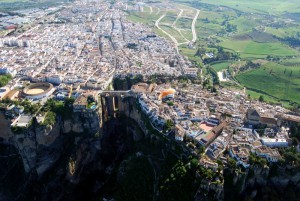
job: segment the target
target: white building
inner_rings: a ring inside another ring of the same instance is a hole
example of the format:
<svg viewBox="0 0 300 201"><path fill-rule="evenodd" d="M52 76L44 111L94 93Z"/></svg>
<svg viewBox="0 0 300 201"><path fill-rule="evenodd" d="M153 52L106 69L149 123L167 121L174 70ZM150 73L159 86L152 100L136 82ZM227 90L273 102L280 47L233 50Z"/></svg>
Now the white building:
<svg viewBox="0 0 300 201"><path fill-rule="evenodd" d="M268 147L264 146L260 146L260 147L254 149L253 152L257 154L257 155L266 159L270 162L277 162L282 158L277 149L272 149Z"/></svg>
<svg viewBox="0 0 300 201"><path fill-rule="evenodd" d="M12 76L13 77L16 75L17 71L10 68L0 68L0 74L8 74Z"/></svg>
<svg viewBox="0 0 300 201"><path fill-rule="evenodd" d="M282 138L261 138L261 141L263 145L270 147L288 147L288 143L286 139Z"/></svg>
<svg viewBox="0 0 300 201"><path fill-rule="evenodd" d="M54 84L58 85L61 84L62 80L61 76L57 75L50 75L52 76L48 76L47 79L48 82Z"/></svg>
<svg viewBox="0 0 300 201"><path fill-rule="evenodd" d="M184 69L184 71L185 75L189 76L196 77L198 72L198 68L188 68Z"/></svg>

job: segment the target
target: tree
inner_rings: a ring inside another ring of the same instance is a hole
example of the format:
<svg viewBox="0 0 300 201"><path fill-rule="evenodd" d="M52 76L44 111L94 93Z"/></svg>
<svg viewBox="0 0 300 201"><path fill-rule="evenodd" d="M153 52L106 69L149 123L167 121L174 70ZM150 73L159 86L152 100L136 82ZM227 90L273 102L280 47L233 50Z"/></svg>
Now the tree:
<svg viewBox="0 0 300 201"><path fill-rule="evenodd" d="M250 152L249 161L251 165L257 165L261 167L265 167L263 166L267 165L267 163L266 159L262 158L255 154L251 153Z"/></svg>
<svg viewBox="0 0 300 201"><path fill-rule="evenodd" d="M202 47L198 48L198 49L195 55L196 56L201 56L205 54L206 52L205 48Z"/></svg>
<svg viewBox="0 0 300 201"><path fill-rule="evenodd" d="M190 162L192 171L193 170L196 170L197 166L198 168L199 162L197 158L193 158Z"/></svg>
<svg viewBox="0 0 300 201"><path fill-rule="evenodd" d="M68 106L72 105L74 103L75 99L72 97L70 98L66 98L65 101L65 105Z"/></svg>
<svg viewBox="0 0 300 201"><path fill-rule="evenodd" d="M166 103L170 106L173 106L175 104L171 101L169 101Z"/></svg>
<svg viewBox="0 0 300 201"><path fill-rule="evenodd" d="M227 164L229 168L231 168L235 169L237 166L236 161L230 157L229 157L227 161Z"/></svg>
<svg viewBox="0 0 300 201"><path fill-rule="evenodd" d="M300 138L300 123L293 123L292 125L291 123L290 130L290 137L294 137L298 139L299 142Z"/></svg>
<svg viewBox="0 0 300 201"><path fill-rule="evenodd" d="M171 119L167 119L169 120L166 120L164 127L165 132L166 131L169 131L173 129L174 128L174 124L172 120Z"/></svg>
<svg viewBox="0 0 300 201"><path fill-rule="evenodd" d="M87 97L87 102L90 103L94 102L94 99L92 95L91 95Z"/></svg>
<svg viewBox="0 0 300 201"><path fill-rule="evenodd" d="M0 75L0 87L2 87L6 85L12 78L10 75Z"/></svg>
<svg viewBox="0 0 300 201"><path fill-rule="evenodd" d="M297 146L299 143L298 139L296 137L292 137L291 140L292 140L292 144L293 146Z"/></svg>
<svg viewBox="0 0 300 201"><path fill-rule="evenodd" d="M56 114L53 112L49 111L46 115L44 120L42 124L42 125L47 126L54 125L56 121Z"/></svg>
<svg viewBox="0 0 300 201"><path fill-rule="evenodd" d="M264 100L264 96L262 95L260 95L259 100L261 102L265 101Z"/></svg>
<svg viewBox="0 0 300 201"><path fill-rule="evenodd" d="M204 146L200 146L199 150L199 154L202 154L200 155L204 154L205 150L205 147Z"/></svg>

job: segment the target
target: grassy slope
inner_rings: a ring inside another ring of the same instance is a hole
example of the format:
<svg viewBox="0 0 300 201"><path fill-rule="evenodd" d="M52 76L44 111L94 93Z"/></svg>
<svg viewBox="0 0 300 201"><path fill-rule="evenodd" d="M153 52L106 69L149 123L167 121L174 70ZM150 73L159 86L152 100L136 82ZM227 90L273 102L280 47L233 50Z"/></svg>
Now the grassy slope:
<svg viewBox="0 0 300 201"><path fill-rule="evenodd" d="M179 50L181 54L188 57L191 61L200 62L200 63L202 62L200 58L201 57L195 56L197 50L195 49L191 49L189 48L185 45L181 45L180 47L179 45Z"/></svg>
<svg viewBox="0 0 300 201"><path fill-rule="evenodd" d="M178 31L174 29L170 26L166 25L160 25L161 30L162 29L174 37L178 42L179 43L186 42L186 40L182 37Z"/></svg>
<svg viewBox="0 0 300 201"><path fill-rule="evenodd" d="M15 12L15 11L24 9L41 8L55 6L60 5L64 3L69 3L69 0L40 0L36 1L28 0L0 0L0 12L4 12L11 11Z"/></svg>
<svg viewBox="0 0 300 201"><path fill-rule="evenodd" d="M242 57L251 57L262 58L268 55L277 56L293 56L297 55L297 52L291 48L278 42L266 43L258 43L253 41L247 40L242 41L234 40L229 39L219 44L225 48L233 50L237 52L240 52Z"/></svg>
<svg viewBox="0 0 300 201"><path fill-rule="evenodd" d="M246 12L254 12L265 13L269 12L273 14L277 14L282 13L286 11L295 12L299 11L299 1L297 0L290 0L286 1L278 0L263 0L265 1L257 0L250 0L252 1L246 0L222 0L224 1L216 0L202 0L203 3L207 3L217 5L221 5L226 6Z"/></svg>
<svg viewBox="0 0 300 201"><path fill-rule="evenodd" d="M217 72L223 70L223 69L227 69L230 64L230 62L220 62L222 63L217 63L212 65L212 66Z"/></svg>
<svg viewBox="0 0 300 201"><path fill-rule="evenodd" d="M126 16L126 18L134 22L139 22L150 26L154 26L156 20L160 17L159 15L151 14L148 12L131 12L130 15Z"/></svg>
<svg viewBox="0 0 300 201"><path fill-rule="evenodd" d="M253 20L250 20L246 18L243 16L240 17L236 19L231 21L231 24L238 26L237 27L238 32L242 33L244 32L248 32L252 31L252 28L258 26L258 23Z"/></svg>
<svg viewBox="0 0 300 201"><path fill-rule="evenodd" d="M251 88L270 95L282 100L288 99L300 103L300 87L299 89L300 83L300 69L296 67L286 67L275 63L269 62L260 68L243 73L236 76L236 78L239 82L247 87Z"/></svg>

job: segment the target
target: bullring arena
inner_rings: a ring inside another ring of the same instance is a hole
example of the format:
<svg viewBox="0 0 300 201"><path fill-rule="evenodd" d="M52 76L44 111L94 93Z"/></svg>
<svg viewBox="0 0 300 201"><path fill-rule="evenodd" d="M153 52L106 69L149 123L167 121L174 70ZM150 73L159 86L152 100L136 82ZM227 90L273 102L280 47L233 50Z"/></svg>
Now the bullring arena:
<svg viewBox="0 0 300 201"><path fill-rule="evenodd" d="M31 84L23 89L22 95L26 98L31 99L40 99L48 96L53 93L54 89L52 84L48 83L33 83L35 84Z"/></svg>

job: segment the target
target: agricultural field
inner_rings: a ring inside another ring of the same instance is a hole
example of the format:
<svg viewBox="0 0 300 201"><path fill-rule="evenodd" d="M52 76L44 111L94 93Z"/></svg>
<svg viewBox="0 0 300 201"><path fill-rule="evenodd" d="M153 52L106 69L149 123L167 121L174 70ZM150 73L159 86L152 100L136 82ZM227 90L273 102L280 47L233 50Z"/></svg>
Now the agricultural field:
<svg viewBox="0 0 300 201"><path fill-rule="evenodd" d="M159 17L159 15L152 14L148 12L132 12L126 16L126 18L134 22L142 23L145 24L149 26L154 26L155 22Z"/></svg>
<svg viewBox="0 0 300 201"><path fill-rule="evenodd" d="M196 56L195 55L197 50L195 49L188 48L187 45L181 45L177 48L179 48L179 52L183 55L187 57L192 61L196 63L201 63L202 61L200 57Z"/></svg>
<svg viewBox="0 0 300 201"><path fill-rule="evenodd" d="M290 100L295 102L300 103L300 67L287 67L273 62L269 62L258 69L248 71L240 74L236 76L236 79L243 85L250 89L250 90L276 98L276 99L285 101Z"/></svg>
<svg viewBox="0 0 300 201"><path fill-rule="evenodd" d="M231 21L232 24L237 26L237 32L240 33L244 33L251 32L254 26L255 27L259 26L260 23L259 20L252 20L244 16L240 16L242 17L239 17Z"/></svg>
<svg viewBox="0 0 300 201"><path fill-rule="evenodd" d="M289 56L296 56L298 53L293 49L289 48L289 47L278 42L261 43L255 42L251 40L234 40L230 39L229 40L225 40L225 41L220 43L220 47L221 46L227 49L240 53L241 58L264 58L269 55L274 56L278 56L282 57Z"/></svg>
<svg viewBox="0 0 300 201"><path fill-rule="evenodd" d="M201 3L220 6L226 6L235 9L242 11L240 12L257 13L267 13L275 15L281 14L287 11L292 12L299 12L300 8L298 0L289 0L285 1L279 0L267 0L263 1L259 0L225 0L221 1L217 0L202 0ZM176 2L187 3L191 4L191 1L185 0L176 0Z"/></svg>
<svg viewBox="0 0 300 201"><path fill-rule="evenodd" d="M179 43L183 43L188 41L183 37L179 31L175 29L168 25L161 25L160 27L165 31L173 36L178 42Z"/></svg>
<svg viewBox="0 0 300 201"><path fill-rule="evenodd" d="M280 61L280 65L281 64L288 67L289 66L295 66L293 67L298 66L300 70L300 58L291 58L289 59L285 59Z"/></svg>
<svg viewBox="0 0 300 201"><path fill-rule="evenodd" d="M29 0L0 0L0 12L14 12L18 10L28 9L35 8L42 8L60 5L66 3L71 2L68 0L35 0L37 1Z"/></svg>
<svg viewBox="0 0 300 201"><path fill-rule="evenodd" d="M218 63L212 64L212 69L213 67L216 71L217 72L221 71L228 68L229 67L231 63L229 62L220 62L222 63Z"/></svg>

